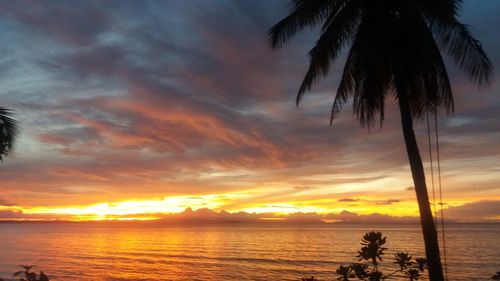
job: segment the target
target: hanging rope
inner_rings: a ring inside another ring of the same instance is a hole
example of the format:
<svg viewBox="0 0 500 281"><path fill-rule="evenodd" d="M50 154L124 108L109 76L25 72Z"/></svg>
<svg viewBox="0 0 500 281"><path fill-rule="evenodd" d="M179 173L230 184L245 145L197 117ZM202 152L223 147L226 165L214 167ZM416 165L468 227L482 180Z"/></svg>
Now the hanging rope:
<svg viewBox="0 0 500 281"><path fill-rule="evenodd" d="M429 118L429 114L427 110L426 115L427 128L428 140L429 156L430 162L431 182L432 190L433 206L434 218L434 222L437 226L437 213L436 206L435 185L434 177L433 156L432 149L431 134Z"/></svg>
<svg viewBox="0 0 500 281"><path fill-rule="evenodd" d="M448 281L447 257L446 250L446 241L445 236L444 217L443 204L442 185L441 176L440 157L439 142L438 129L437 114L436 110L433 110L434 116L435 137L436 155L438 176L439 199L441 223L441 228L443 251L443 260L444 258L443 266L445 274L445 280ZM426 115L427 129L428 139L429 157L430 161L431 181L433 200L434 221L437 226L437 211L436 204L434 172L433 155L432 143L431 138L431 132L429 118L429 114L427 110Z"/></svg>
<svg viewBox="0 0 500 281"><path fill-rule="evenodd" d="M438 112L434 111L434 122L435 130L436 150L437 162L438 178L439 198L440 203L441 225L441 230L443 246L444 269L445 271L445 279L448 281L448 275L447 260L446 247L445 230L444 221L443 198L442 192L441 169L440 160L439 137L438 130L437 113Z"/></svg>

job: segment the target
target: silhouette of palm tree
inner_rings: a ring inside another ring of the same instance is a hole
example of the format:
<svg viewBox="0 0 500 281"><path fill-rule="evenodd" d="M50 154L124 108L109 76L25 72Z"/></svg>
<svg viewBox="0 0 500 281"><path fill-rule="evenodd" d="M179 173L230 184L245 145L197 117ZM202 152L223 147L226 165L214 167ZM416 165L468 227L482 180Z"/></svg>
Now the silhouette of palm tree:
<svg viewBox="0 0 500 281"><path fill-rule="evenodd" d="M472 81L478 84L487 83L493 67L480 44L470 33L466 25L459 23L458 16L462 0L293 0L290 14L271 28L270 33L272 47L277 48L283 45L301 29L321 24L321 35L309 53L310 65L298 92L297 104L317 79L327 75L331 65L345 46L350 46L339 86L332 107L331 122L344 104L352 98L354 110L362 126L373 126L378 116L381 126L384 119L384 104L386 96L392 96L398 101L401 117L403 133L418 202L430 277L430 281L443 281L443 276L436 230L430 206L422 163L413 128L413 119L421 117L427 112L434 112L440 107L444 107L448 113L453 111L453 99L451 86L439 47L452 57Z"/></svg>
<svg viewBox="0 0 500 281"><path fill-rule="evenodd" d="M12 111L8 109L0 107L0 161L3 160L2 156L7 156L10 151L11 153L13 146L18 129L18 125L16 121L12 118Z"/></svg>

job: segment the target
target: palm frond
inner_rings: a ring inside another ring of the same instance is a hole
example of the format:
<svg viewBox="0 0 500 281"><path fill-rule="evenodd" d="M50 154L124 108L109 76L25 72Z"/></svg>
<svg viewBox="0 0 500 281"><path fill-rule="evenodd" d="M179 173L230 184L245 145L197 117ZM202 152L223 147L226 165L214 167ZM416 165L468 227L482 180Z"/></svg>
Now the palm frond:
<svg viewBox="0 0 500 281"><path fill-rule="evenodd" d="M493 67L487 55L483 49L479 40L473 37L469 30L468 26L455 20L450 22L437 22L432 25L437 40L440 44L455 61L458 65L467 75L472 81L480 85L489 83L489 79L492 73Z"/></svg>
<svg viewBox="0 0 500 281"><path fill-rule="evenodd" d="M416 7L411 6L405 12L405 17L407 20L400 24L401 27L398 32L399 44L394 56L396 60L395 64L399 70L395 72L399 81L404 81L405 87L403 90L409 98L410 108L413 116L418 118L422 117L424 112L429 111L435 112L438 107L444 106L448 113L453 111L454 105L451 86L441 53L437 45L432 33L423 16Z"/></svg>
<svg viewBox="0 0 500 281"><path fill-rule="evenodd" d="M358 66L359 48L359 42L355 40L350 50L345 63L343 73L339 85L332 107L330 121L331 126L336 114L341 110L343 106L349 99L349 98L355 90L356 85L356 81L360 79L361 70Z"/></svg>
<svg viewBox="0 0 500 281"><path fill-rule="evenodd" d="M362 59L358 68L362 69L361 78L357 80L358 85L354 94L354 99L353 104L354 110L361 125L371 128L375 123L377 113L379 116L380 125L382 125L384 118L384 108L385 96L389 89L392 78L391 70L384 52L380 48L372 47L364 42L362 50Z"/></svg>
<svg viewBox="0 0 500 281"><path fill-rule="evenodd" d="M424 19L420 16L419 16L415 23L416 27L415 33L416 32L421 35L417 43L415 42L418 64L422 67L422 74L424 83L426 108L431 111L436 111L438 106L442 106L446 109L447 113L453 112L454 108L454 102L451 85L444 61L438 46L434 39L431 31L426 24Z"/></svg>
<svg viewBox="0 0 500 281"><path fill-rule="evenodd" d="M324 20L329 13L330 5L328 5L331 1L327 0L303 1L296 0L289 15L272 27L269 32L272 48L279 48L299 31L306 27L311 27Z"/></svg>
<svg viewBox="0 0 500 281"><path fill-rule="evenodd" d="M13 149L14 142L17 135L19 129L17 121L13 117L12 110L4 108L0 108L0 161L2 160L2 156L7 156L9 152Z"/></svg>
<svg viewBox="0 0 500 281"><path fill-rule="evenodd" d="M387 20L387 15L377 10L379 7L376 5L369 5L363 16L363 20L358 29L356 37L356 47L353 45L357 50L356 68L358 72L355 78L356 85L353 96L353 109L361 125L370 128L375 124L376 116L379 115L380 125L383 123L385 111L384 105L385 101L385 97L391 87L392 75L390 54L392 28L390 28L391 22Z"/></svg>
<svg viewBox="0 0 500 281"><path fill-rule="evenodd" d="M424 17L430 20L437 20L447 22L455 20L458 14L462 7L462 0L442 0L438 1L434 0L419 0L418 3L418 11L421 12Z"/></svg>
<svg viewBox="0 0 500 281"><path fill-rule="evenodd" d="M360 7L360 1L354 0L341 9L338 13L330 15L323 28L324 31L314 46L309 53L310 61L309 68L299 89L296 100L297 105L299 104L302 97L305 92L310 90L311 86L319 77L327 75L331 65L342 49L344 45L350 41L355 33L359 23Z"/></svg>

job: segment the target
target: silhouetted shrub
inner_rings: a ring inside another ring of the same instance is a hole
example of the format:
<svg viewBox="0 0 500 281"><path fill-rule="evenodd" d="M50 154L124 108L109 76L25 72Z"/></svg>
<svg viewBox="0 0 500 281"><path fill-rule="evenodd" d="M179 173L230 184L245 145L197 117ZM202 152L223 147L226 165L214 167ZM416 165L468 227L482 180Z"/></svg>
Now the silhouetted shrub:
<svg viewBox="0 0 500 281"><path fill-rule="evenodd" d="M413 257L409 253L401 252L395 254L393 263L398 265L399 269L396 270L388 274L385 274L379 270L378 262L383 261L382 257L387 248L383 247L386 242L386 237L383 236L381 232L374 232L372 231L364 235L361 241L361 248L357 253L358 261L368 261L368 264L362 263L355 263L348 265L341 265L336 271L339 276L336 280L347 281L354 279L365 281L379 281L384 280L397 273L402 273L410 281L417 281L426 267L426 260L422 258L413 259Z"/></svg>
<svg viewBox="0 0 500 281"><path fill-rule="evenodd" d="M401 274L410 281L416 281L421 277L421 273L426 269L427 265L425 258L418 258L414 259L409 253L401 252L395 254L393 263L398 265L399 269L396 270L388 274L384 274L379 268L379 262L383 260L384 251L388 249L384 247L387 238L383 236L381 232L372 232L365 233L361 241L361 249L357 251L357 255L358 261L364 261L369 263L354 263L347 265L342 265L337 268L336 272L339 276L336 280L343 281L350 281L354 280L369 281L380 281L385 280L397 273ZM302 281L319 281L313 277L309 278L301 278Z"/></svg>
<svg viewBox="0 0 500 281"><path fill-rule="evenodd" d="M20 265L20 267L24 268L24 270L18 271L13 274L13 277L16 277L24 275L24 277L19 278L19 281L49 281L49 278L42 271L37 275L36 273L32 272L31 273L31 269L36 266L34 265ZM0 278L0 281L4 281L4 279Z"/></svg>

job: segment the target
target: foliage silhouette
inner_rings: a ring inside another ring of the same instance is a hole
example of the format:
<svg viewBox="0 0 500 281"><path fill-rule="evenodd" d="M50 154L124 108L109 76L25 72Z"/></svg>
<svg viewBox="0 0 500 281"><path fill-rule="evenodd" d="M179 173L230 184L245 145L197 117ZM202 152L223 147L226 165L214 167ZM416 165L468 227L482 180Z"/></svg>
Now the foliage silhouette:
<svg viewBox="0 0 500 281"><path fill-rule="evenodd" d="M377 264L377 259L382 261L383 251L387 249L381 246L386 243L386 237L382 237L382 232L375 232L371 231L373 232L366 233L362 239L361 245L363 246L358 252L357 256L361 262L361 260L371 260L374 266L377 267L378 263Z"/></svg>
<svg viewBox="0 0 500 281"><path fill-rule="evenodd" d="M410 253L404 253L403 252L395 254L395 259L394 263L399 265L400 269L403 270L412 265L412 255L408 254Z"/></svg>
<svg viewBox="0 0 500 281"><path fill-rule="evenodd" d="M293 0L290 13L270 29L271 44L274 49L282 46L299 31L307 27L321 25L321 34L309 54L310 64L298 92L296 101L298 105L304 95L318 79L327 75L331 66L345 47L350 45L344 69L332 107L330 123L346 103L352 99L354 111L362 126L372 127L378 117L381 126L384 119L386 96L392 96L399 104L403 133L418 202L427 259L429 263L429 275L431 281L444 281L436 229L430 206L423 166L413 127L413 119L422 117L429 112L434 113L442 106L448 113L453 111L453 98L451 86L442 55L441 50L447 53L467 75L471 80L479 85L487 83L492 70L492 65L477 39L470 34L468 27L459 21L458 16L462 0L456 0Z"/></svg>
<svg viewBox="0 0 500 281"><path fill-rule="evenodd" d="M348 265L342 265L337 268L336 272L339 276L336 280L343 281L348 281L353 280L353 278L364 281L379 281L387 279L397 273L401 273L410 281L417 281L426 267L425 259L415 259L414 261L409 253L400 252L395 254L393 263L398 265L399 269L389 274L384 274L379 268L378 261L383 261L382 257L387 249L383 246L386 242L386 237L383 237L381 232L371 232L364 234L361 244L362 246L358 253L357 257L361 260L369 261L372 264L355 263Z"/></svg>
<svg viewBox="0 0 500 281"><path fill-rule="evenodd" d="M32 268L37 266L33 265L21 265L19 266L25 269L23 270L18 271L13 274L13 277L17 277L24 274L24 278L19 279L19 281L49 281L49 279L42 271L37 275L36 273L32 272L31 271ZM2 281L2 279L0 279L0 281Z"/></svg>
<svg viewBox="0 0 500 281"><path fill-rule="evenodd" d="M0 161L12 151L14 143L17 133L19 129L17 121L13 118L12 111L8 109L0 107Z"/></svg>
<svg viewBox="0 0 500 281"><path fill-rule="evenodd" d="M346 281L348 281L351 274L352 268L349 266L339 266L339 268L337 268L336 273L340 275L337 280Z"/></svg>

